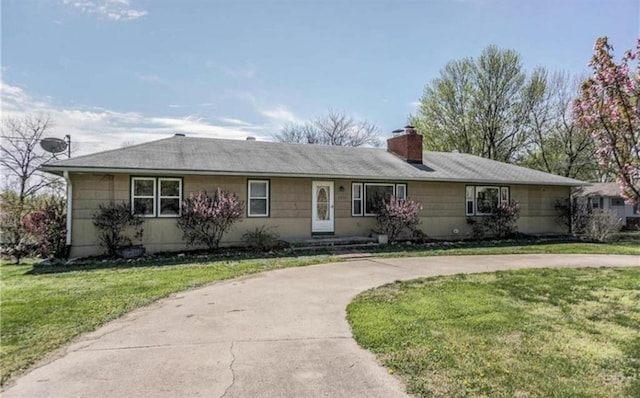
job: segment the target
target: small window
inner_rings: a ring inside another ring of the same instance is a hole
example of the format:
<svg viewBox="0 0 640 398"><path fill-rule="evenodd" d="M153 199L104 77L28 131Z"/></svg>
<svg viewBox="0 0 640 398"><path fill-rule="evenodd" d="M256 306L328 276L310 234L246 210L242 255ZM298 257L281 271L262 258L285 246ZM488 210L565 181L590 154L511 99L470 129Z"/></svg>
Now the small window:
<svg viewBox="0 0 640 398"><path fill-rule="evenodd" d="M625 204L623 199L621 198L611 198L611 206L624 206Z"/></svg>
<svg viewBox="0 0 640 398"><path fill-rule="evenodd" d="M132 198L131 202L133 214L140 215L147 217L152 217L156 215L155 206L156 178L134 177L132 180Z"/></svg>
<svg viewBox="0 0 640 398"><path fill-rule="evenodd" d="M466 215L474 215L475 201L475 187L473 186L467 186L466 189Z"/></svg>
<svg viewBox="0 0 640 398"><path fill-rule="evenodd" d="M159 217L175 217L181 215L182 189L182 180L179 178L158 178L159 188Z"/></svg>
<svg viewBox="0 0 640 398"><path fill-rule="evenodd" d="M363 183L352 183L352 216L362 216L363 214Z"/></svg>
<svg viewBox="0 0 640 398"><path fill-rule="evenodd" d="M406 200L407 197L406 192L407 188L406 184L396 184L396 191L395 195L396 199L401 200Z"/></svg>
<svg viewBox="0 0 640 398"><path fill-rule="evenodd" d="M507 187L501 187L500 189L501 191L500 204L505 205L509 205L509 188Z"/></svg>
<svg viewBox="0 0 640 398"><path fill-rule="evenodd" d="M269 217L269 180L248 180L248 217Z"/></svg>

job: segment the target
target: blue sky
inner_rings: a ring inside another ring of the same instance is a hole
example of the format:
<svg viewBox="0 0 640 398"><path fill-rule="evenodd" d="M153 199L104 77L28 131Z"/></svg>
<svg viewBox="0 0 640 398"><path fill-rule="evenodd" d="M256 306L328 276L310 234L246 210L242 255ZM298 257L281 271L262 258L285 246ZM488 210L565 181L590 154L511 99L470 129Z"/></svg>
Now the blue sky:
<svg viewBox="0 0 640 398"><path fill-rule="evenodd" d="M179 131L192 135L244 139L249 134L267 140L286 123L307 120L335 109L377 124L385 134L404 125L426 85L448 61L478 55L489 43L520 52L525 70L540 66L574 75L587 74L593 43L598 36L607 35L619 54L633 46L640 33L640 0L511 0L334 1L106 0L2 0L2 116L18 116L25 113L48 112L56 124L55 135L72 134L79 154L165 137Z"/></svg>

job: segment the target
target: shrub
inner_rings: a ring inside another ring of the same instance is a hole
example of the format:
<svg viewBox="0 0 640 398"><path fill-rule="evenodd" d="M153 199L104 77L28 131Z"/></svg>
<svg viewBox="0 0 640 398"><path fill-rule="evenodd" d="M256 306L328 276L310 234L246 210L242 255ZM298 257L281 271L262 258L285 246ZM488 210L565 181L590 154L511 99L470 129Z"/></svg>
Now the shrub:
<svg viewBox="0 0 640 398"><path fill-rule="evenodd" d="M125 246L130 246L132 243L131 237L124 233L131 232L134 239L141 240L143 235L143 228L144 218L132 214L130 204L126 203L111 203L105 204L100 204L97 211L94 213L92 218L94 226L98 229L98 237L101 245L106 249L109 256L115 257L119 248Z"/></svg>
<svg viewBox="0 0 640 398"><path fill-rule="evenodd" d="M490 215L483 216L480 221L472 226L474 237L480 238L483 237L486 232L500 239L511 237L517 233L517 219L519 218L520 210L519 204L515 201L511 201L511 204L500 204L492 208Z"/></svg>
<svg viewBox="0 0 640 398"><path fill-rule="evenodd" d="M382 202L376 217L379 233L388 235L390 241L396 240L402 231L407 230L413 232L419 224L419 214L423 207L420 203L410 200L403 200L392 197Z"/></svg>
<svg viewBox="0 0 640 398"><path fill-rule="evenodd" d="M188 245L201 244L205 245L210 249L214 249L218 248L223 235L229 230L231 226L241 218L243 213L243 207L242 203L234 193L218 189L215 196L208 196L206 192L192 193L188 198L183 201L182 213L177 222L178 227L183 231L183 237Z"/></svg>
<svg viewBox="0 0 640 398"><path fill-rule="evenodd" d="M280 244L279 235L273 228L266 228L265 225L257 228L253 231L248 231L243 234L242 240L245 245L253 249L267 251L277 248Z"/></svg>
<svg viewBox="0 0 640 398"><path fill-rule="evenodd" d="M577 234L575 235L583 234L588 225L592 210L585 198L575 198L571 199L563 199L556 201L555 209L558 213L559 223L567 227L570 233Z"/></svg>
<svg viewBox="0 0 640 398"><path fill-rule="evenodd" d="M483 239L485 235L485 231L484 224L475 219L476 218L467 217L467 224L471 225L472 229L471 235L473 239Z"/></svg>
<svg viewBox="0 0 640 398"><path fill-rule="evenodd" d="M23 217L22 222L26 231L36 238L38 243L38 252L41 256L45 257L64 258L66 253L66 200L64 197L52 196L44 199L41 210L34 211Z"/></svg>
<svg viewBox="0 0 640 398"><path fill-rule="evenodd" d="M0 195L0 230L1 254L13 257L17 265L21 259L33 253L34 246L32 241L32 237L27 233L22 222L22 216L24 212L25 204L20 202L18 196L14 192L6 191Z"/></svg>
<svg viewBox="0 0 640 398"><path fill-rule="evenodd" d="M608 209L594 209L591 213L586 227L584 232L584 236L589 239L601 242L609 241L614 233L618 232L622 226L622 220L615 211Z"/></svg>

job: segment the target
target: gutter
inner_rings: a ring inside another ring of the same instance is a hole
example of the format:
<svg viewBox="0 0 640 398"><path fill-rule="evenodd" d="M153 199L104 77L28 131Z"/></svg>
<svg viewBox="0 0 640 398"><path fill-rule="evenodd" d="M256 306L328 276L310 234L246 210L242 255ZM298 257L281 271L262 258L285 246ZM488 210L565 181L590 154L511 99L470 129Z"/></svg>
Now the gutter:
<svg viewBox="0 0 640 398"><path fill-rule="evenodd" d="M72 218L73 202L72 204L73 196L73 189L71 180L69 176L69 171L65 170L63 173L63 176L67 184L67 203L66 226L66 247L65 258L68 259L69 258L72 242Z"/></svg>
<svg viewBox="0 0 640 398"><path fill-rule="evenodd" d="M444 182L478 184L498 184L521 185L541 185L560 186L579 187L590 184L576 180L564 182L548 181L540 181L485 179L449 178L444 177L440 178L411 176L374 176L352 175L330 175L295 173L267 172L254 172L220 171L215 170L209 171L195 170L146 169L87 167L67 167L50 165L41 167L41 170L54 174L71 172L84 173L111 173L115 174L119 173L137 175L196 175L219 176L266 177L301 178L335 179L385 181L395 180L400 181L431 182Z"/></svg>

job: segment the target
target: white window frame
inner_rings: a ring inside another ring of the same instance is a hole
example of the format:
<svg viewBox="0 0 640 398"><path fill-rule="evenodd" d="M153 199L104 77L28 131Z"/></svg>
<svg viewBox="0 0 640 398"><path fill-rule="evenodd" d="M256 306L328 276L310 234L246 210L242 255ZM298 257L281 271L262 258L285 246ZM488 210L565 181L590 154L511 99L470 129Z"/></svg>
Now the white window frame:
<svg viewBox="0 0 640 398"><path fill-rule="evenodd" d="M408 195L407 194L407 184L403 183L399 184L395 184L394 198L395 196L396 198L397 199L402 200L406 200ZM398 188L401 187L402 187L404 192L404 194L402 198L398 197Z"/></svg>
<svg viewBox="0 0 640 398"><path fill-rule="evenodd" d="M378 186L389 187L393 188L393 195L396 199L407 200L407 183L381 182L354 182L352 184L351 195L351 215L354 216L375 217L378 214L374 213L367 213L367 187L374 186ZM353 198L353 187L357 185L362 186L362 214L354 214L353 211L354 207L352 202L356 199ZM398 187L404 187L404 197L400 198L397 197L398 191Z"/></svg>
<svg viewBox="0 0 640 398"><path fill-rule="evenodd" d="M157 193L157 179L154 177L131 177L131 213L141 217L149 218L156 217L157 209L156 195ZM135 214L135 199L152 199L153 212L150 214ZM153 196L143 195L135 195L135 181L153 181Z"/></svg>
<svg viewBox="0 0 640 398"><path fill-rule="evenodd" d="M476 194L475 186L466 186L465 189L465 211L467 216L472 216L475 214L475 210ZM469 202L471 202L471 211L469 211ZM469 193L471 193L471 197L469 200Z"/></svg>
<svg viewBox="0 0 640 398"><path fill-rule="evenodd" d="M270 180L258 180L254 179L252 180L248 180L247 185L247 217L269 217L270 213ZM251 211L251 199L266 199L266 214L253 214ZM261 197L251 197L251 185L254 183L261 183L266 184L265 195L267 196Z"/></svg>
<svg viewBox="0 0 640 398"><path fill-rule="evenodd" d="M175 218L181 216L182 204L182 178L178 178L160 177L157 183L157 203L156 207L157 209L158 217L163 218ZM179 207L178 214L161 214L162 207L161 206L161 199L178 199ZM176 181L179 183L178 188L178 196L162 196L162 181Z"/></svg>
<svg viewBox="0 0 640 398"><path fill-rule="evenodd" d="M504 190L506 191L506 204L510 204L510 186L481 185L467 185L465 188L465 214L468 216L487 216L492 214L488 213L479 212L477 206L478 202L477 197L478 193L478 189L482 189L489 188L498 190L498 200L496 205L499 205L505 203L502 199ZM472 200L473 205L472 206L473 212L469 213L469 202L468 195L471 189L472 193L473 191Z"/></svg>
<svg viewBox="0 0 640 398"><path fill-rule="evenodd" d="M352 216L363 216L364 212L364 190L363 183L352 183ZM354 205L356 201L360 201L360 211L359 213L355 213L355 207ZM356 186L359 189L360 197L358 198L355 197L355 191Z"/></svg>

